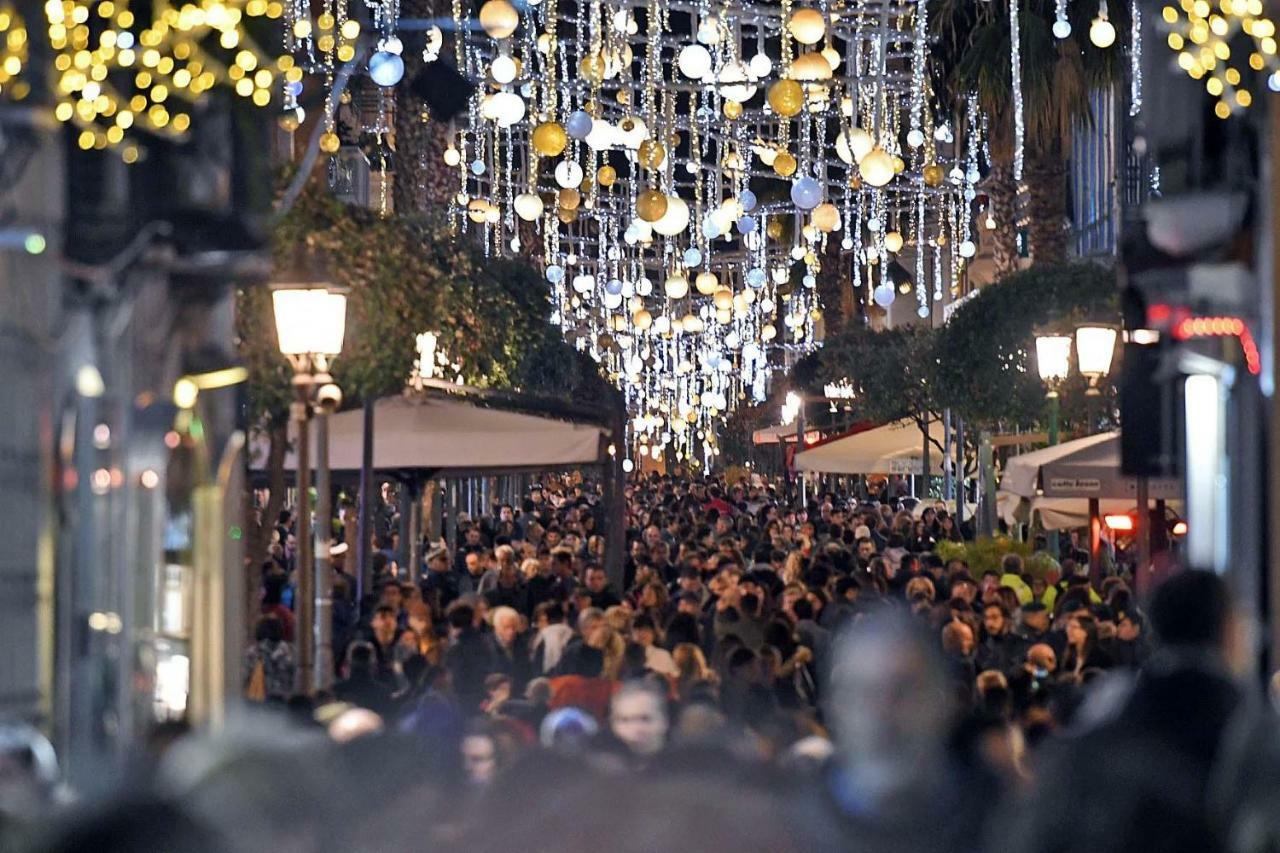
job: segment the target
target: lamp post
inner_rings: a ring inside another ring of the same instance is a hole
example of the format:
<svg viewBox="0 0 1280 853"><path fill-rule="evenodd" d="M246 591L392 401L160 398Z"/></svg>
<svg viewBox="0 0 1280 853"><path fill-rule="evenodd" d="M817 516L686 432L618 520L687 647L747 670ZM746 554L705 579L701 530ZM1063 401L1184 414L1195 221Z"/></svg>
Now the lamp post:
<svg viewBox="0 0 1280 853"><path fill-rule="evenodd" d="M328 530L320 538L320 548L312 539L310 501L309 419L312 413L313 389L333 387L329 369L332 361L341 351L345 330L346 294L323 281L301 280L277 284L273 288L273 309L280 350L288 358L293 369L294 402L291 407L291 416L297 427L297 440L298 586L295 597L298 616L298 684L300 691L309 695L320 678L316 665L317 632L326 643L331 633L325 619L316 620L316 605L323 595L322 609L327 617L332 579L329 569ZM323 441L316 454L320 469L319 481L326 491L320 494L321 510L328 513L328 443ZM327 515L321 515L320 524L327 527ZM327 438L327 430L321 429L321 436ZM325 417L325 406L321 407L321 417ZM319 551L319 563L313 557ZM320 657L328 657L328 649Z"/></svg>
<svg viewBox="0 0 1280 853"><path fill-rule="evenodd" d="M1060 401L1059 388L1069 375L1072 340L1070 336L1050 334L1036 336L1037 367L1040 377L1048 387L1049 413L1048 444L1053 447L1059 440L1059 421ZM1051 554L1056 558L1060 556L1059 551L1058 530L1047 531L1047 544Z"/></svg>

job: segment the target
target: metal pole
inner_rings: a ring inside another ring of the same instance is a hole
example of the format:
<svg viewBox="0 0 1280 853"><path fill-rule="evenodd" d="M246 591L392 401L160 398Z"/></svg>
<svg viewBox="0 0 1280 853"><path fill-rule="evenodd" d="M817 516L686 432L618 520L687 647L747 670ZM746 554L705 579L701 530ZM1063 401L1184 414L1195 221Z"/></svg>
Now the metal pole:
<svg viewBox="0 0 1280 853"><path fill-rule="evenodd" d="M1049 398L1049 409L1048 442L1049 446L1056 446L1059 441L1059 427L1060 399L1056 391ZM1060 559L1060 550L1059 533L1056 529L1047 532L1046 543L1049 553L1056 559Z"/></svg>
<svg viewBox="0 0 1280 853"><path fill-rule="evenodd" d="M931 422L928 412L925 412L924 417L922 457L922 477L920 495L921 500L927 500L930 494L931 452L929 431Z"/></svg>
<svg viewBox="0 0 1280 853"><path fill-rule="evenodd" d="M1089 572L1091 583L1098 584L1100 569L1102 540L1101 542L1102 524L1100 509L1100 499L1091 497L1088 502L1090 537L1089 542L1090 565Z"/></svg>
<svg viewBox="0 0 1280 853"><path fill-rule="evenodd" d="M309 494L310 487L309 428L309 385L305 379L294 386L297 397L292 406L292 416L297 426L297 526L296 537L298 549L295 570L297 579L294 600L296 615L296 638L298 650L297 684L299 693L310 695L312 688L313 654L315 619L314 573Z"/></svg>
<svg viewBox="0 0 1280 853"><path fill-rule="evenodd" d="M332 684L334 673L332 641L332 597L333 579L330 556L332 531L331 483L329 461L329 411L327 406L320 405L315 419L316 437L316 467L317 508L314 541L316 550L315 569L315 608L316 626L313 686L315 690L327 690Z"/></svg>
<svg viewBox="0 0 1280 853"><path fill-rule="evenodd" d="M952 493L953 474L952 453L952 422L951 411L948 407L943 413L944 444L943 453L943 489L942 493L944 498L949 497Z"/></svg>
<svg viewBox="0 0 1280 853"><path fill-rule="evenodd" d="M1145 581L1151 559L1152 544L1151 540L1152 528L1150 511L1148 507L1149 491L1149 479L1141 476L1136 478L1137 517L1135 535L1135 543L1136 549L1133 576L1134 591L1138 593L1139 587L1145 588Z"/></svg>
<svg viewBox="0 0 1280 853"><path fill-rule="evenodd" d="M373 503L375 499L372 474L373 460L374 405L372 400L365 400L363 407L362 459L359 487L358 506L358 528L355 554L356 566L355 576L357 609L362 605L366 591L372 588L370 543Z"/></svg>
<svg viewBox="0 0 1280 853"><path fill-rule="evenodd" d="M955 426L956 472L954 484L955 513L957 529L963 524L965 517L965 506L966 498L964 484L965 480L964 473L964 421L957 416Z"/></svg>

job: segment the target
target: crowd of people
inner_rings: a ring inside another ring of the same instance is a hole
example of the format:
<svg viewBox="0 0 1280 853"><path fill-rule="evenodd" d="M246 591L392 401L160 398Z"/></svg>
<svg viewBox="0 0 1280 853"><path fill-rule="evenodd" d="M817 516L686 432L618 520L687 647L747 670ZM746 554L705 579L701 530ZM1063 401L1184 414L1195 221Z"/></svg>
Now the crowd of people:
<svg viewBox="0 0 1280 853"><path fill-rule="evenodd" d="M332 623L336 680L331 691L302 696L296 666L291 515L284 512L263 577L262 606L244 668L245 697L291 734L184 795L145 806L169 810L151 821L192 821L219 838L231 803L258 817L258 834L186 849L396 850L436 846L489 850L663 849L958 851L998 850L1263 851L1280 838L1270 800L1248 780L1277 773L1272 719L1242 676L1232 600L1221 577L1192 570L1176 574L1140 603L1125 576L1091 574L1085 553L1029 566L1017 553L978 573L961 558L939 558L936 543L961 539L960 527L942 504L890 505L832 491L795 503L765 481L650 476L634 478L627 487L626 564L606 567L602 505L590 484L564 478L536 485L520 502L459 523L457 548L433 542L417 566L400 565L393 495L376 514L375 588L357 602L347 542L335 547ZM246 792L273 790L270 774L291 767L288 793L275 789L268 807ZM300 734L324 738L324 749L285 751L281 744ZM74 825L48 850L152 848L68 847ZM193 763L181 745L168 751L171 767Z"/></svg>

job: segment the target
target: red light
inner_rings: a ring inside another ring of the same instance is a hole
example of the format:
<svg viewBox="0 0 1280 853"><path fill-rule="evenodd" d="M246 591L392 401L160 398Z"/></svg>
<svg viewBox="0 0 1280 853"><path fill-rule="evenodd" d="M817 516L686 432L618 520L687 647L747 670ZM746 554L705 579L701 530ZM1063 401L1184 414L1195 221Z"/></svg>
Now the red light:
<svg viewBox="0 0 1280 853"><path fill-rule="evenodd" d="M1185 521L1180 520L1175 522L1171 531L1172 535L1181 537L1187 534L1188 527Z"/></svg>
<svg viewBox="0 0 1280 853"><path fill-rule="evenodd" d="M1108 514L1104 516L1104 522L1109 529L1119 532L1129 532L1133 530L1135 526L1134 518L1128 514Z"/></svg>

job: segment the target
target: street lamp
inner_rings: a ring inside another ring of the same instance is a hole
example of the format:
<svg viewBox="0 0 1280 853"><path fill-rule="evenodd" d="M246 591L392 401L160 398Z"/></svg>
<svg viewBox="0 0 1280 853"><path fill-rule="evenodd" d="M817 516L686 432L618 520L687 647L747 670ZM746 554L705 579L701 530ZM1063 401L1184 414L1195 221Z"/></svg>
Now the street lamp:
<svg viewBox="0 0 1280 853"><path fill-rule="evenodd" d="M346 326L346 293L329 283L308 278L273 285L273 308L279 348L289 360L294 372L292 384L296 395L290 413L297 426L298 591L298 674L301 691L310 694L314 686L327 686L327 674L332 672L329 614L332 578L329 569L329 489L327 415L336 399L329 370L333 359L341 352ZM320 528L313 543L309 503L310 471L308 424L312 411L313 390L323 389L317 429L317 482ZM323 611L317 619L317 602Z"/></svg>
<svg viewBox="0 0 1280 853"><path fill-rule="evenodd" d="M1058 396L1058 389L1068 376L1070 368L1071 336L1050 334L1036 336L1037 367L1040 377L1049 387L1048 397L1055 400Z"/></svg>
<svg viewBox="0 0 1280 853"><path fill-rule="evenodd" d="M1077 328L1075 335L1076 352L1080 371L1089 381L1088 396L1097 396L1101 393L1098 387L1099 381L1110 373L1118 333L1115 328L1098 325L1088 325Z"/></svg>

